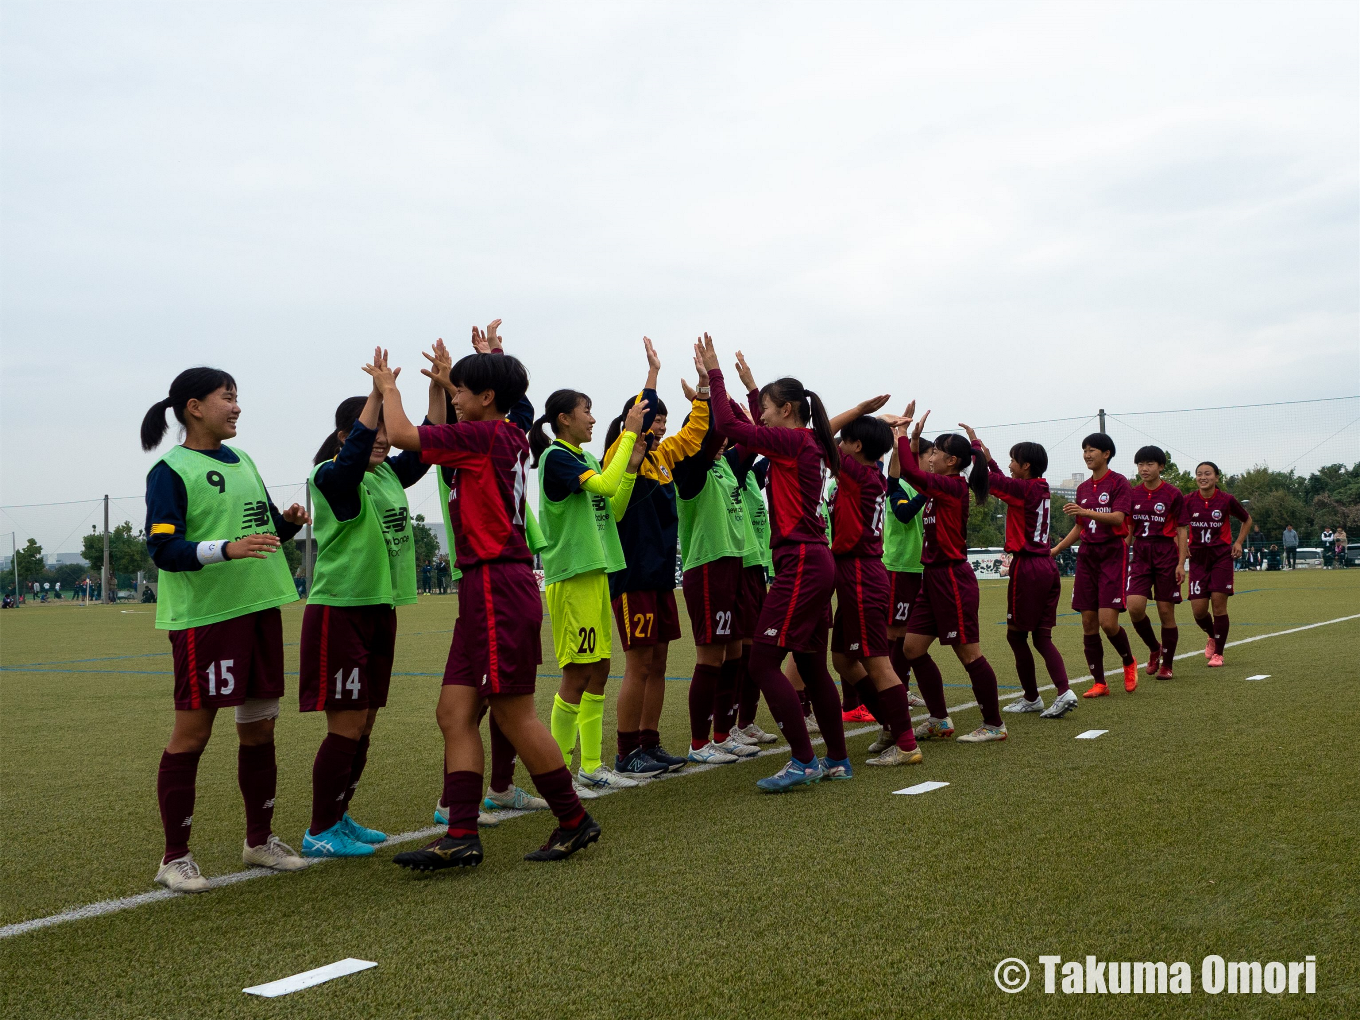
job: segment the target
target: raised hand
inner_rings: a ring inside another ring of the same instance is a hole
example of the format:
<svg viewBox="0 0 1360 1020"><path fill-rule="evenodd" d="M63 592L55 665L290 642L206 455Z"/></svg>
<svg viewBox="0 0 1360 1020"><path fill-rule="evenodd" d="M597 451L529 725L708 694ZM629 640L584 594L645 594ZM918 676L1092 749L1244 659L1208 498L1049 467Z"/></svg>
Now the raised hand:
<svg viewBox="0 0 1360 1020"><path fill-rule="evenodd" d="M711 371L719 369L719 360L710 334L704 333L701 342L696 343L696 351L706 371Z"/></svg>
<svg viewBox="0 0 1360 1020"><path fill-rule="evenodd" d="M433 354L426 352L421 353L431 364L431 369L421 369L422 374L431 379L431 381L447 390L451 391L450 371L452 366L452 357L441 337L432 346Z"/></svg>
<svg viewBox="0 0 1360 1020"><path fill-rule="evenodd" d="M974 429L964 423L960 422L958 426L964 429L966 435L972 444L978 447L982 451L989 461L992 459L989 449L980 441Z"/></svg>
<svg viewBox="0 0 1360 1020"><path fill-rule="evenodd" d="M916 422L911 434L911 449L914 454L919 454L919 441L925 425L931 411L927 410L920 420Z"/></svg>
<svg viewBox="0 0 1360 1020"><path fill-rule="evenodd" d="M504 340L497 333L502 321L499 317L488 324L484 335L490 351L495 351L502 350L504 345Z"/></svg>
<svg viewBox="0 0 1360 1020"><path fill-rule="evenodd" d="M375 352L373 364L362 366L363 371L371 376L376 389L385 395L396 387L396 381L401 369L397 368L393 369L388 366L388 353L385 349L377 348Z"/></svg>
<svg viewBox="0 0 1360 1020"><path fill-rule="evenodd" d="M746 391L749 392L757 388L754 376L742 353L739 349L736 353L736 366L739 379Z"/></svg>
<svg viewBox="0 0 1360 1020"><path fill-rule="evenodd" d="M294 503L281 513L284 520L297 525L303 525L312 523L312 519L303 505Z"/></svg>
<svg viewBox="0 0 1360 1020"><path fill-rule="evenodd" d="M647 400L638 400L630 409L623 424L623 429L634 433L640 436L645 415L650 405Z"/></svg>
<svg viewBox="0 0 1360 1020"><path fill-rule="evenodd" d="M860 415L864 415L871 414L884 406L890 398L890 394L884 394L863 400L857 405L857 409Z"/></svg>
<svg viewBox="0 0 1360 1020"><path fill-rule="evenodd" d="M659 371L661 366L659 357L650 338L644 336L643 341L649 370L655 371Z"/></svg>
<svg viewBox="0 0 1360 1020"><path fill-rule="evenodd" d="M680 380L682 391L687 401L692 402L697 398L697 391L682 377Z"/></svg>
<svg viewBox="0 0 1360 1020"><path fill-rule="evenodd" d="M916 400L913 398L906 407L903 413L903 417L908 421L913 420L915 412Z"/></svg>
<svg viewBox="0 0 1360 1020"><path fill-rule="evenodd" d="M694 361L695 367L698 374L698 389L706 389L709 385L709 381L708 372L703 363L702 357L697 352Z"/></svg>

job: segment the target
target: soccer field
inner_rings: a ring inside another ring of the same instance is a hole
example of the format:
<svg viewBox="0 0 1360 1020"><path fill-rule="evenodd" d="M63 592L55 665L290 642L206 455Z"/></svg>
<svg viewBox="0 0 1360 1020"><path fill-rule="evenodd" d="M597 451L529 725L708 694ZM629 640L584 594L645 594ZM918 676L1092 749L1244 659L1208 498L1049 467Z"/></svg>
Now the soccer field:
<svg viewBox="0 0 1360 1020"><path fill-rule="evenodd" d="M860 769L872 732L850 739L855 779L768 797L753 786L784 760L775 756L673 777L589 803L605 832L599 844L559 865L522 862L553 826L547 813L509 819L482 834L487 858L479 868L417 877L390 864L397 845L364 860L335 861L0 938L0 998L5 1016L158 1017L196 1016L743 1017L1029 1016L1360 1016L1360 789L1353 742L1360 729L1360 618L1274 635L1360 613L1360 571L1239 574L1227 668L1207 670L1188 605L1179 609L1184 657L1170 682L1143 678L1137 693L1086 702L1060 721L1007 715L1011 738L1001 745L926 744L923 767ZM42 918L93 903L150 892L162 845L155 793L156 766L170 728L170 647L147 607L34 606L0 615L2 925ZM440 787L442 743L432 715L457 600L434 596L401 610L396 673L353 811L363 823L400 835L427 829ZM241 871L242 818L229 713L200 764L192 848L207 877ZM1193 994L1135 996L1132 1001L1043 993L1038 956L1191 962ZM290 691L276 734L280 773L275 832L296 847L309 816L311 762L324 730L324 716L295 711L299 604L284 608ZM1200 988L1200 960L1213 952L1230 960L1317 961L1316 995L1208 995ZM1004 582L982 582L983 647L1008 694L1019 689L1004 631ZM349 957L375 961L378 967L274 1000L244 995L241 989ZM673 645L663 741L674 751L687 742L686 687L694 656L687 639ZM997 990L992 969L1007 956L1025 959L1036 976L1014 997ZM1083 674L1079 621L1068 613L1054 633L1073 677ZM966 677L951 653L936 650L953 706L972 702ZM543 666L537 699L546 720L557 669ZM890 793L927 779L950 785L919 797ZM613 683L605 719L606 747L613 735ZM977 709L963 708L955 723L971 729ZM1109 731L1097 740L1073 739L1092 727Z"/></svg>

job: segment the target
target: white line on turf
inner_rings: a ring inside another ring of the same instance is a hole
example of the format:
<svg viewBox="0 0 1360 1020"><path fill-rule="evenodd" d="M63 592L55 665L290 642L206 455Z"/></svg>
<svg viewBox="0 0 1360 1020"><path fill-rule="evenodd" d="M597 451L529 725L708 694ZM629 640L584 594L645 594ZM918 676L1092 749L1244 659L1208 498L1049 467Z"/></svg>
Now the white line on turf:
<svg viewBox="0 0 1360 1020"><path fill-rule="evenodd" d="M105 915L188 894L176 893L163 889L132 896L96 902L51 915L0 926L0 940L66 922ZM1228 642L1229 648L1266 639L1289 635L1334 624L1360 619L1360 613ZM240 882L280 874L269 869L254 868L209 879L210 890ZM439 826L431 826L391 836L382 846L393 846L432 836L445 830ZM643 785L701 773L729 765L691 764L679 773L668 773ZM760 755L743 760L753 761L760 757L787 753L787 745L773 745L761 750ZM521 810L496 811L500 821L535 813ZM878 726L866 726L845 732L847 738L876 731ZM951 713L978 707L975 701L949 707ZM1176 660L1202 655L1199 650L1176 655ZM1089 674L1069 681L1073 685L1093 679ZM1023 691L1001 696L1003 701L1024 696ZM1123 668L1105 671L1105 675L1121 674ZM929 716L923 714L912 717L915 723ZM600 796L607 796L621 791L601 791ZM1038 689L1051 690L1054 685L1048 684ZM814 745L825 743L819 738L813 740Z"/></svg>
<svg viewBox="0 0 1360 1020"><path fill-rule="evenodd" d="M1076 735L1074 739L1083 740L1093 740L1109 732L1107 729L1091 729Z"/></svg>
<svg viewBox="0 0 1360 1020"><path fill-rule="evenodd" d="M910 787L898 790L892 792L897 795L919 795L949 786L949 782L939 781L926 781Z"/></svg>
<svg viewBox="0 0 1360 1020"><path fill-rule="evenodd" d="M378 963L352 958L347 958L337 962L260 985L243 988L244 993L273 998L311 987L333 979L376 967Z"/></svg>

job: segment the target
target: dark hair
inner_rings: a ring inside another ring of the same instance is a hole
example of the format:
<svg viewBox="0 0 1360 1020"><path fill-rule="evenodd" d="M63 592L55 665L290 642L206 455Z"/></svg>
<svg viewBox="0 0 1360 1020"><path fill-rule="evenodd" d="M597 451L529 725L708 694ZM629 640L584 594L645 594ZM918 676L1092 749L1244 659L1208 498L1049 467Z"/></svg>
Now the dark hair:
<svg viewBox="0 0 1360 1020"><path fill-rule="evenodd" d="M529 441L533 457L531 466L536 468L543 453L547 450L551 443L543 429L543 424L550 424L556 436L558 429L557 419L560 415L573 413L579 404L584 403L589 407L592 401L586 394L570 389L560 389L553 392L546 401L543 414L534 422L529 434Z"/></svg>
<svg viewBox="0 0 1360 1020"><path fill-rule="evenodd" d="M917 453L918 459L936 446L934 441L924 436L918 438L917 447Z"/></svg>
<svg viewBox="0 0 1360 1020"><path fill-rule="evenodd" d="M1134 463L1139 464L1147 462L1153 462L1165 467L1167 463L1167 457L1165 451L1156 446L1149 445L1139 448L1134 457Z"/></svg>
<svg viewBox="0 0 1360 1020"><path fill-rule="evenodd" d="M1045 447L1037 443L1025 441L1015 444L1010 450L1010 457L1019 465L1029 464L1032 478L1040 478L1045 474L1048 464L1048 457Z"/></svg>
<svg viewBox="0 0 1360 1020"><path fill-rule="evenodd" d="M1101 431L1087 436L1082 440L1082 448L1089 447L1108 453L1110 460L1114 457L1116 450L1115 445L1111 437Z"/></svg>
<svg viewBox="0 0 1360 1020"><path fill-rule="evenodd" d="M339 432L349 433L362 412L367 402L367 396L355 396L343 400L336 409L334 418L335 426L320 447L314 457L313 464L318 465L335 457L339 451L341 443L338 437ZM381 409L379 413L381 419Z"/></svg>
<svg viewBox="0 0 1360 1020"><path fill-rule="evenodd" d="M972 489L976 502L980 504L987 499L989 492L989 474L986 456L981 449L973 446L965 436L954 433L947 433L937 437L935 444L937 449L958 461L961 469L965 462L971 462L972 468L968 478L968 485Z"/></svg>
<svg viewBox="0 0 1360 1020"><path fill-rule="evenodd" d="M1196 473L1200 466L1209 466L1214 470L1215 476L1221 478L1221 470L1214 462L1204 461L1196 465Z"/></svg>
<svg viewBox="0 0 1360 1020"><path fill-rule="evenodd" d="M793 404L797 415L803 424L811 423L816 440L821 447L829 469L833 475L839 472L840 462L839 451L830 428L830 424L822 402L816 393L805 388L798 379L790 377L783 377L765 385L760 391L761 398L768 397L773 405L779 407L785 404Z"/></svg>
<svg viewBox="0 0 1360 1020"><path fill-rule="evenodd" d="M623 424L628 413L640 398L635 394L626 401L620 414L611 421L606 432L605 443L605 451L609 450L614 444L621 434ZM648 408L648 413L655 417L668 415L665 403L658 397L655 407ZM688 415L685 420L688 421Z"/></svg>
<svg viewBox="0 0 1360 1020"><path fill-rule="evenodd" d="M223 370L207 367L197 367L183 371L173 380L167 398L153 405L147 412L142 422L140 437L143 450L149 451L155 448L163 439L168 426L165 417L166 410L172 410L177 421L182 425L186 425L184 413L188 401L192 399L202 400L221 387L236 389L235 379Z"/></svg>
<svg viewBox="0 0 1360 1020"><path fill-rule="evenodd" d="M892 449L894 441L891 427L879 419L869 415L863 415L847 423L840 432L841 440L845 442L860 442L863 454L869 461L877 461Z"/></svg>
<svg viewBox="0 0 1360 1020"><path fill-rule="evenodd" d="M496 409L503 415L525 396L529 383L528 371L520 360L510 355L474 353L461 359L451 367L450 380L454 386L461 386L474 393L480 394L489 390L494 392Z"/></svg>

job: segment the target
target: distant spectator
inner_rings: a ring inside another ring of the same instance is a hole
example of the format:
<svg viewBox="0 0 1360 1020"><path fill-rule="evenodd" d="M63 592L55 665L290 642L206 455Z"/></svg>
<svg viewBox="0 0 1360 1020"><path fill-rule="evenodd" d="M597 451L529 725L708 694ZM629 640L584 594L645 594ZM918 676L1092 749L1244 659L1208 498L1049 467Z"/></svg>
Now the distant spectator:
<svg viewBox="0 0 1360 1020"><path fill-rule="evenodd" d="M1332 566L1334 551L1334 533L1330 527L1325 527L1321 533L1320 542L1322 552L1324 569Z"/></svg>
<svg viewBox="0 0 1360 1020"><path fill-rule="evenodd" d="M1340 566L1344 568L1349 568L1349 560L1347 551L1348 537L1344 528L1338 528L1335 533L1334 539L1336 556Z"/></svg>
<svg viewBox="0 0 1360 1020"><path fill-rule="evenodd" d="M1297 531L1288 522L1283 533L1282 543L1286 562L1288 569L1295 569L1297 549L1299 545L1299 537Z"/></svg>
<svg viewBox="0 0 1360 1020"><path fill-rule="evenodd" d="M1259 525L1254 525L1247 542L1249 553L1249 566L1253 569L1259 570L1264 568L1264 555L1266 544L1266 539Z"/></svg>

